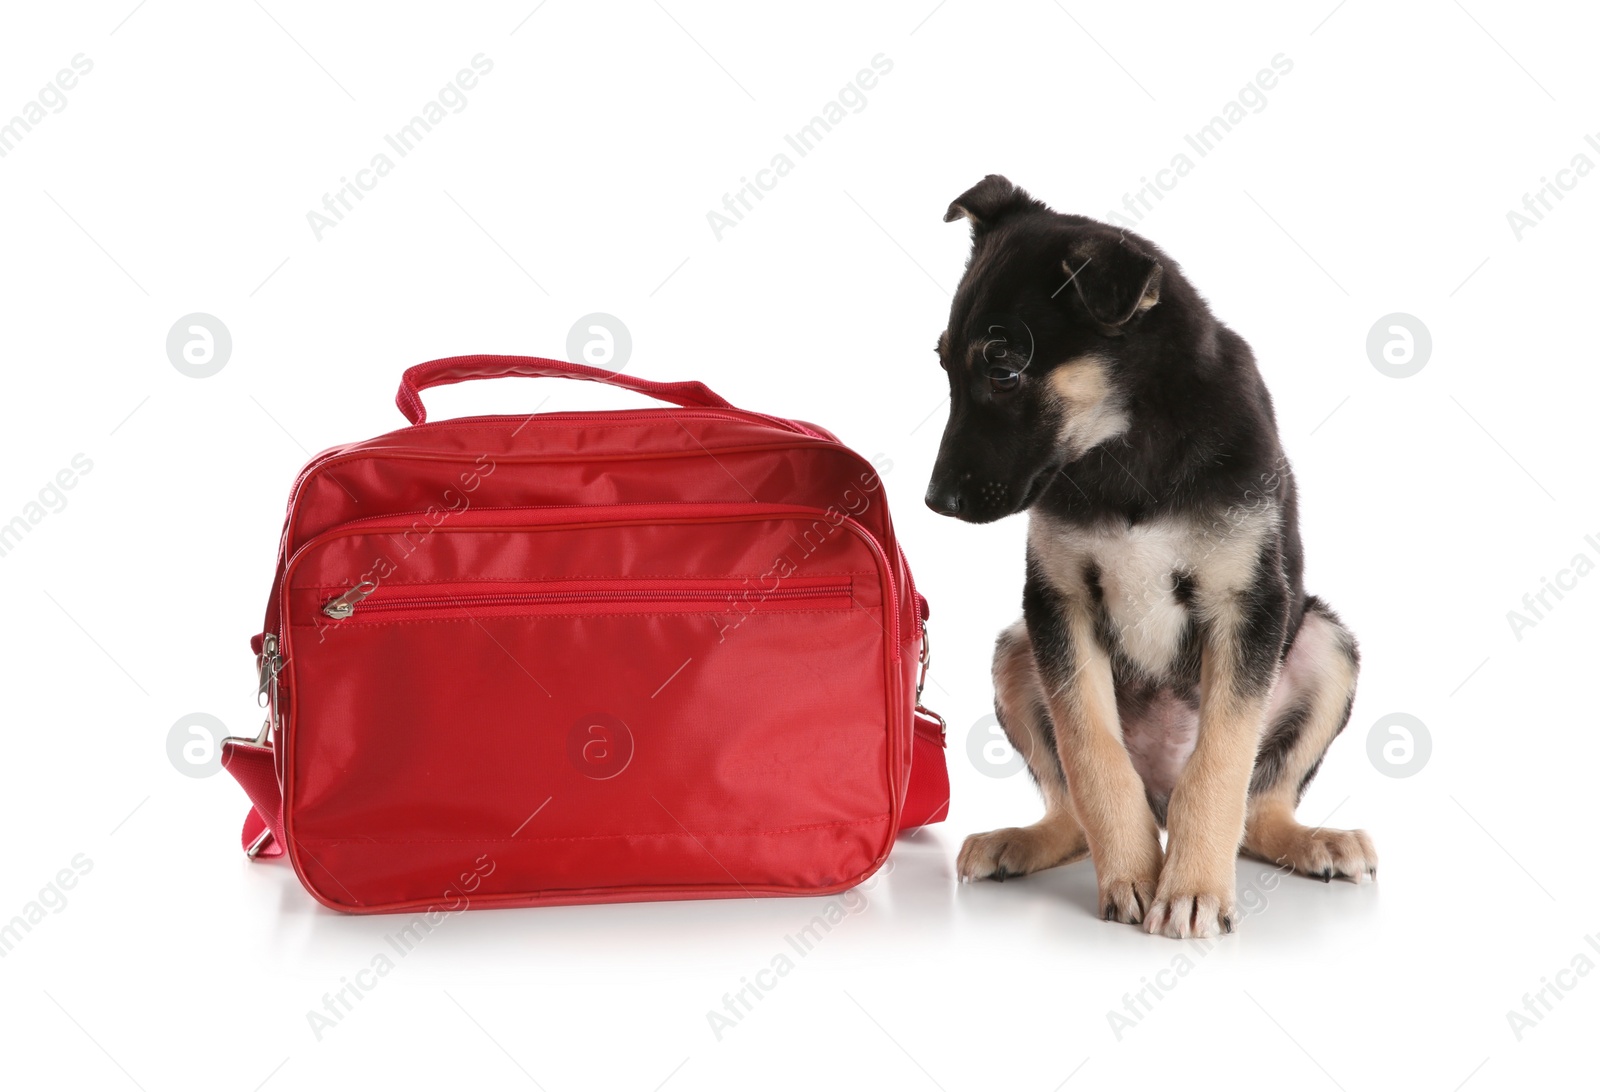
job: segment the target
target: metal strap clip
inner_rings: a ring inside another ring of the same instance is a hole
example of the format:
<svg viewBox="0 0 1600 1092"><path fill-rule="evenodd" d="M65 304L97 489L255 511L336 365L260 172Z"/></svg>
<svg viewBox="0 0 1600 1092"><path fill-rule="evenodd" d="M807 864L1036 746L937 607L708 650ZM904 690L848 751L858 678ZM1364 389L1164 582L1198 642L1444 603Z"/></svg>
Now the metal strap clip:
<svg viewBox="0 0 1600 1092"><path fill-rule="evenodd" d="M915 690L915 697L919 707L921 698L925 685L928 671L931 660L931 652L927 624L923 621L920 625L920 633L919 672Z"/></svg>
<svg viewBox="0 0 1600 1092"><path fill-rule="evenodd" d="M915 691L915 710L938 723L942 741L947 737L947 726L943 717L921 703L921 698L924 690L931 661L931 649L926 621L920 624L921 642L919 657L919 671Z"/></svg>

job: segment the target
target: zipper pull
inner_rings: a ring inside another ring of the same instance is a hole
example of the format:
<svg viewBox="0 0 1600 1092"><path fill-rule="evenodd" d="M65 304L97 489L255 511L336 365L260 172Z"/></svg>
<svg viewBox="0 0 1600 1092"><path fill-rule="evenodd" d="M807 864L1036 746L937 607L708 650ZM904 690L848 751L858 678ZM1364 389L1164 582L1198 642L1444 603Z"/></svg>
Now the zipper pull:
<svg viewBox="0 0 1600 1092"><path fill-rule="evenodd" d="M262 651L258 658L258 705L265 707L269 705L275 687L277 676L282 667L283 662L279 651L277 634L268 633L263 636Z"/></svg>
<svg viewBox="0 0 1600 1092"><path fill-rule="evenodd" d="M279 726L280 712L280 700L278 678L284 663L279 648L279 640L276 634L268 633L263 636L262 651L258 658L258 705L267 709L267 717L258 736L252 741L257 747L270 745L273 734Z"/></svg>
<svg viewBox="0 0 1600 1092"><path fill-rule="evenodd" d="M341 620L350 617L359 603L378 588L377 581L365 580L324 604L321 611L328 617Z"/></svg>

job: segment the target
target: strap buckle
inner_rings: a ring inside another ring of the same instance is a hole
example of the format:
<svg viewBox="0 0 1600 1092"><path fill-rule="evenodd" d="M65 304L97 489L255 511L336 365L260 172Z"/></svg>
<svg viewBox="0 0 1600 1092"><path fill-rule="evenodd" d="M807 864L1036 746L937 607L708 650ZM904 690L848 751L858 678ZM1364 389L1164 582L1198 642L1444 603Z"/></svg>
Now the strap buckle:
<svg viewBox="0 0 1600 1092"><path fill-rule="evenodd" d="M941 715L925 706L921 701L931 660L931 649L926 620L920 623L921 638L919 656L919 671L915 691L914 710L939 724L941 743L947 739L947 726L945 720Z"/></svg>
<svg viewBox="0 0 1600 1092"><path fill-rule="evenodd" d="M260 730L255 737L237 736L227 736L220 742L225 744L231 742L258 747L270 747L272 743L273 722L270 718L264 720Z"/></svg>
<svg viewBox="0 0 1600 1092"><path fill-rule="evenodd" d="M247 858L254 861L272 838L272 831L270 826L266 826L258 836L245 851Z"/></svg>
<svg viewBox="0 0 1600 1092"><path fill-rule="evenodd" d="M920 625L919 673L915 689L915 699L919 708L927 677L929 666L931 662L931 651L927 624L924 620Z"/></svg>

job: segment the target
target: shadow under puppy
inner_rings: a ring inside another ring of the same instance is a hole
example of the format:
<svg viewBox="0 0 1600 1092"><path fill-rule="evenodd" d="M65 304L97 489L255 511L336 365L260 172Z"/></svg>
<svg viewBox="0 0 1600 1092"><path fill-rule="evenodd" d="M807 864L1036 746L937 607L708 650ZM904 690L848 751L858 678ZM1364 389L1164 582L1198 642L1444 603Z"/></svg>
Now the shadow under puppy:
<svg viewBox="0 0 1600 1092"><path fill-rule="evenodd" d="M1103 916L1175 938L1231 932L1235 916L1234 858L1243 852L1324 880L1376 878L1377 855L1365 832L1303 827L1294 813L1328 746L1349 719L1359 667L1355 638L1327 605L1305 592L1295 484L1278 437L1271 400L1246 342L1216 319L1173 261L1138 235L1082 217L1056 213L1001 176L991 175L955 200L944 218L970 220L974 247L936 350L950 385L950 413L925 500L935 512L978 524L1030 511L1022 619L999 636L993 666L997 717L1043 792L1047 814L1031 826L972 835L958 855L962 881L1022 875L1090 855ZM1170 831L1164 855L1157 825Z"/></svg>

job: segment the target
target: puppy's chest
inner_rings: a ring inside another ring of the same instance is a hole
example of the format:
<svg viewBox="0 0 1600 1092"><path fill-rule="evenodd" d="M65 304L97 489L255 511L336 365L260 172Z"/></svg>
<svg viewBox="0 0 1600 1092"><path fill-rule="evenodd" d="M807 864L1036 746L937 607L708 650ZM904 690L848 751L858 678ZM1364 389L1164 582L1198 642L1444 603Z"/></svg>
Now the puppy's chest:
<svg viewBox="0 0 1600 1092"><path fill-rule="evenodd" d="M1114 656L1150 680L1169 679L1192 645L1195 629L1251 581L1265 525L1261 518L1224 526L1201 520L1164 519L1137 524L1071 525L1036 513L1030 518L1030 551L1048 582L1079 608L1093 611L1098 638Z"/></svg>

